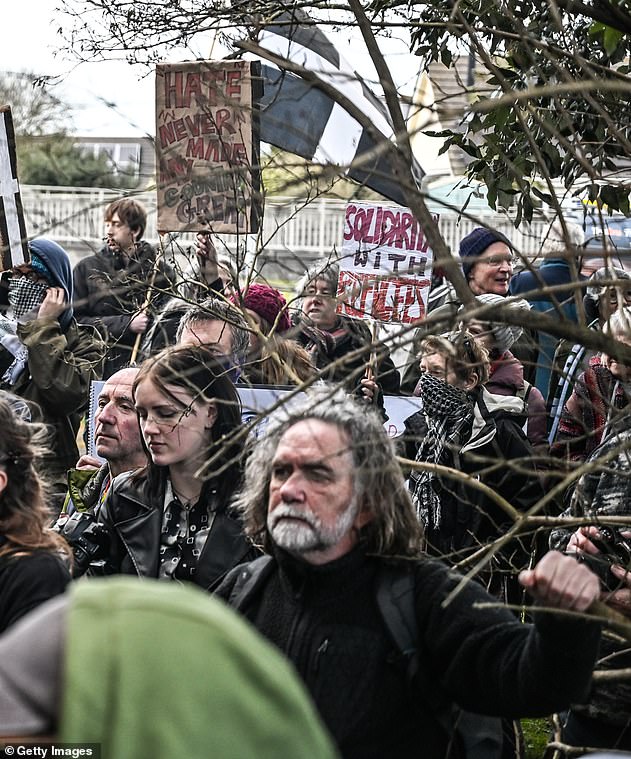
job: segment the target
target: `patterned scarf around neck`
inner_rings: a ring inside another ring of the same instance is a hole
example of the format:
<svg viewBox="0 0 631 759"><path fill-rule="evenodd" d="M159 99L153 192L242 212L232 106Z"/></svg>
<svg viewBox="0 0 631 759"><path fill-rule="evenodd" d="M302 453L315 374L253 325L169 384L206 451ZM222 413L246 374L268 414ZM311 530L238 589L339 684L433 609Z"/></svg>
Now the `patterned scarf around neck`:
<svg viewBox="0 0 631 759"><path fill-rule="evenodd" d="M455 451L456 457L465 434L471 429L474 413L474 405L472 400L463 389L456 387L436 378L426 372L421 375L417 390L423 402L423 411L427 424L427 432L417 451L416 461L437 464L448 464L450 451ZM443 519L441 499L442 487L435 471L415 470L410 476L410 490L418 518L427 529L439 531ZM457 462L451 462L452 466Z"/></svg>
<svg viewBox="0 0 631 759"><path fill-rule="evenodd" d="M38 308L45 298L49 285L45 283L30 280L26 277L17 277L9 280L8 289L8 300L12 310L12 315L14 319L19 320L26 314Z"/></svg>
<svg viewBox="0 0 631 759"><path fill-rule="evenodd" d="M14 385L26 366L28 359L28 350L23 344L17 334L17 322L0 314L0 343L13 357L13 361L1 378L2 382Z"/></svg>

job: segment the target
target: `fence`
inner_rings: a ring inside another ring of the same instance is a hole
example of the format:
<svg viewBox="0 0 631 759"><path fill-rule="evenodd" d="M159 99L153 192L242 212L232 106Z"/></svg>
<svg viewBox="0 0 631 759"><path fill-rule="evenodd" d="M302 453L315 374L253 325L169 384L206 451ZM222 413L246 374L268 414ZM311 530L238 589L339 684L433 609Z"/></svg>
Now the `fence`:
<svg viewBox="0 0 631 759"><path fill-rule="evenodd" d="M228 236L222 238L222 244L234 254L236 245L252 257L258 250L257 269L271 279L291 278L313 260L327 255L341 244L345 201L325 198L309 201L275 197L266 199L263 228L257 239L237 240ZM28 236L47 236L57 241L77 258L101 248L104 233L103 212L108 202L120 196L120 192L102 189L22 186L21 190ZM451 211L446 213L429 201L430 210L440 214L439 227L450 249L456 253L461 238L481 223L504 232L520 252L530 257L535 256L548 225L542 221L516 230L507 216L480 212L475 219L462 217ZM155 193L145 193L135 196L148 210L148 222L145 238L157 242ZM180 245L189 245L194 235L181 235L177 241Z"/></svg>

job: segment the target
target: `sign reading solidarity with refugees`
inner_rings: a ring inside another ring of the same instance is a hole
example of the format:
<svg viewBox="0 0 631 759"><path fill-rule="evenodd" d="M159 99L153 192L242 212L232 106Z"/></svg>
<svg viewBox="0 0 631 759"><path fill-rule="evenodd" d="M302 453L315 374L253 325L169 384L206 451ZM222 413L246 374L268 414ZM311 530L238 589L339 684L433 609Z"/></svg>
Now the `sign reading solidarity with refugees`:
<svg viewBox="0 0 631 759"><path fill-rule="evenodd" d="M26 233L21 198L19 189L14 131L10 106L1 106L0 111L0 236L1 270L5 270L24 263L29 259Z"/></svg>
<svg viewBox="0 0 631 759"><path fill-rule="evenodd" d="M338 296L340 303L338 310L345 315L385 322L411 323L425 316L432 269L432 252L421 226L409 210L401 207L362 203L349 203L346 208Z"/></svg>
<svg viewBox="0 0 631 759"><path fill-rule="evenodd" d="M260 86L259 63L244 61L198 61L178 64L159 64L156 69L156 164L159 172L158 191L158 231L209 231L231 234L257 232L260 213L260 194L258 115L256 108Z"/></svg>

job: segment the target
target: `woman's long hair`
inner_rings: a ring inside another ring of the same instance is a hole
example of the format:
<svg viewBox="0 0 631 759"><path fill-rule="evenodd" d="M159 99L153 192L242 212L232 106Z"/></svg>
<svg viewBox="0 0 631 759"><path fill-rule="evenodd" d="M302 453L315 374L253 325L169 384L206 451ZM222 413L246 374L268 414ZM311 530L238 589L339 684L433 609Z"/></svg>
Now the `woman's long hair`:
<svg viewBox="0 0 631 759"><path fill-rule="evenodd" d="M45 425L25 421L16 414L8 403L0 398L0 468L7 473L7 485L0 494L0 537L4 539L0 548L0 555L17 551L31 551L41 549L65 553L70 559L71 551L64 539L49 527L51 517L46 502L46 483L36 469L36 463L43 455L51 453L47 447L48 432Z"/></svg>
<svg viewBox="0 0 631 759"><path fill-rule="evenodd" d="M138 385L146 380L153 382L165 396L185 412L187 406L170 392L169 386L181 388L191 396L192 401L214 401L217 411L217 417L210 431L211 438L204 465L200 469L199 478L218 489L219 503L224 503L241 478L241 443L239 437L241 422L241 406L239 396L229 375L230 367L223 364L220 356L209 347L200 345L181 345L166 348L143 363L135 379L132 391L134 399ZM149 461L147 466L137 471L134 480L147 476L151 495L158 495L168 473L168 467L155 465L147 450Z"/></svg>
<svg viewBox="0 0 631 759"><path fill-rule="evenodd" d="M254 383L282 386L291 385L300 385L315 378L317 370L308 351L296 342L278 335L270 335L263 338L263 342L255 358L251 358L244 368L248 379Z"/></svg>

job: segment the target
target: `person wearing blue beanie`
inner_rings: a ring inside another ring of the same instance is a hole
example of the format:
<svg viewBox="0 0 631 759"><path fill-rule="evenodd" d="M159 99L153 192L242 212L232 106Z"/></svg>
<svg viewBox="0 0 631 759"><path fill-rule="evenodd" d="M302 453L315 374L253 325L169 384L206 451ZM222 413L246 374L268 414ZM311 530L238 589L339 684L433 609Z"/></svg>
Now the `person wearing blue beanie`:
<svg viewBox="0 0 631 759"><path fill-rule="evenodd" d="M460 241L459 254L461 258L463 273L474 295L481 295L487 293L493 293L504 296L507 294L512 274L512 246L507 237L498 231L482 227L477 227Z"/></svg>
<svg viewBox="0 0 631 759"><path fill-rule="evenodd" d="M465 236L459 244L459 253L463 274L472 293L476 296L491 294L505 297L508 293L513 270L513 247L508 238L499 231L484 227L477 227ZM434 300L433 307L427 311L432 315L432 331L436 334L452 329L455 323L456 315L461 304L452 287L446 289L444 297L439 300ZM421 341L427 334L427 327L423 325L414 332L409 361L403 373L400 390L405 394L412 394L419 379L418 355ZM530 349L523 351L518 349L514 354L521 362L527 364L530 359Z"/></svg>
<svg viewBox="0 0 631 759"><path fill-rule="evenodd" d="M38 238L29 243L30 261L4 273L1 293L4 300L4 313L0 315L0 390L8 391L24 399L31 407L33 421L42 421L50 427L49 454L42 463L43 472L52 486L54 502L50 511L61 508L66 488L66 473L75 463L79 455L76 439L82 415L88 404L91 381L101 378L106 347L103 339L93 327L78 324L74 318L72 305L73 287L72 269L67 252L53 240Z"/></svg>

